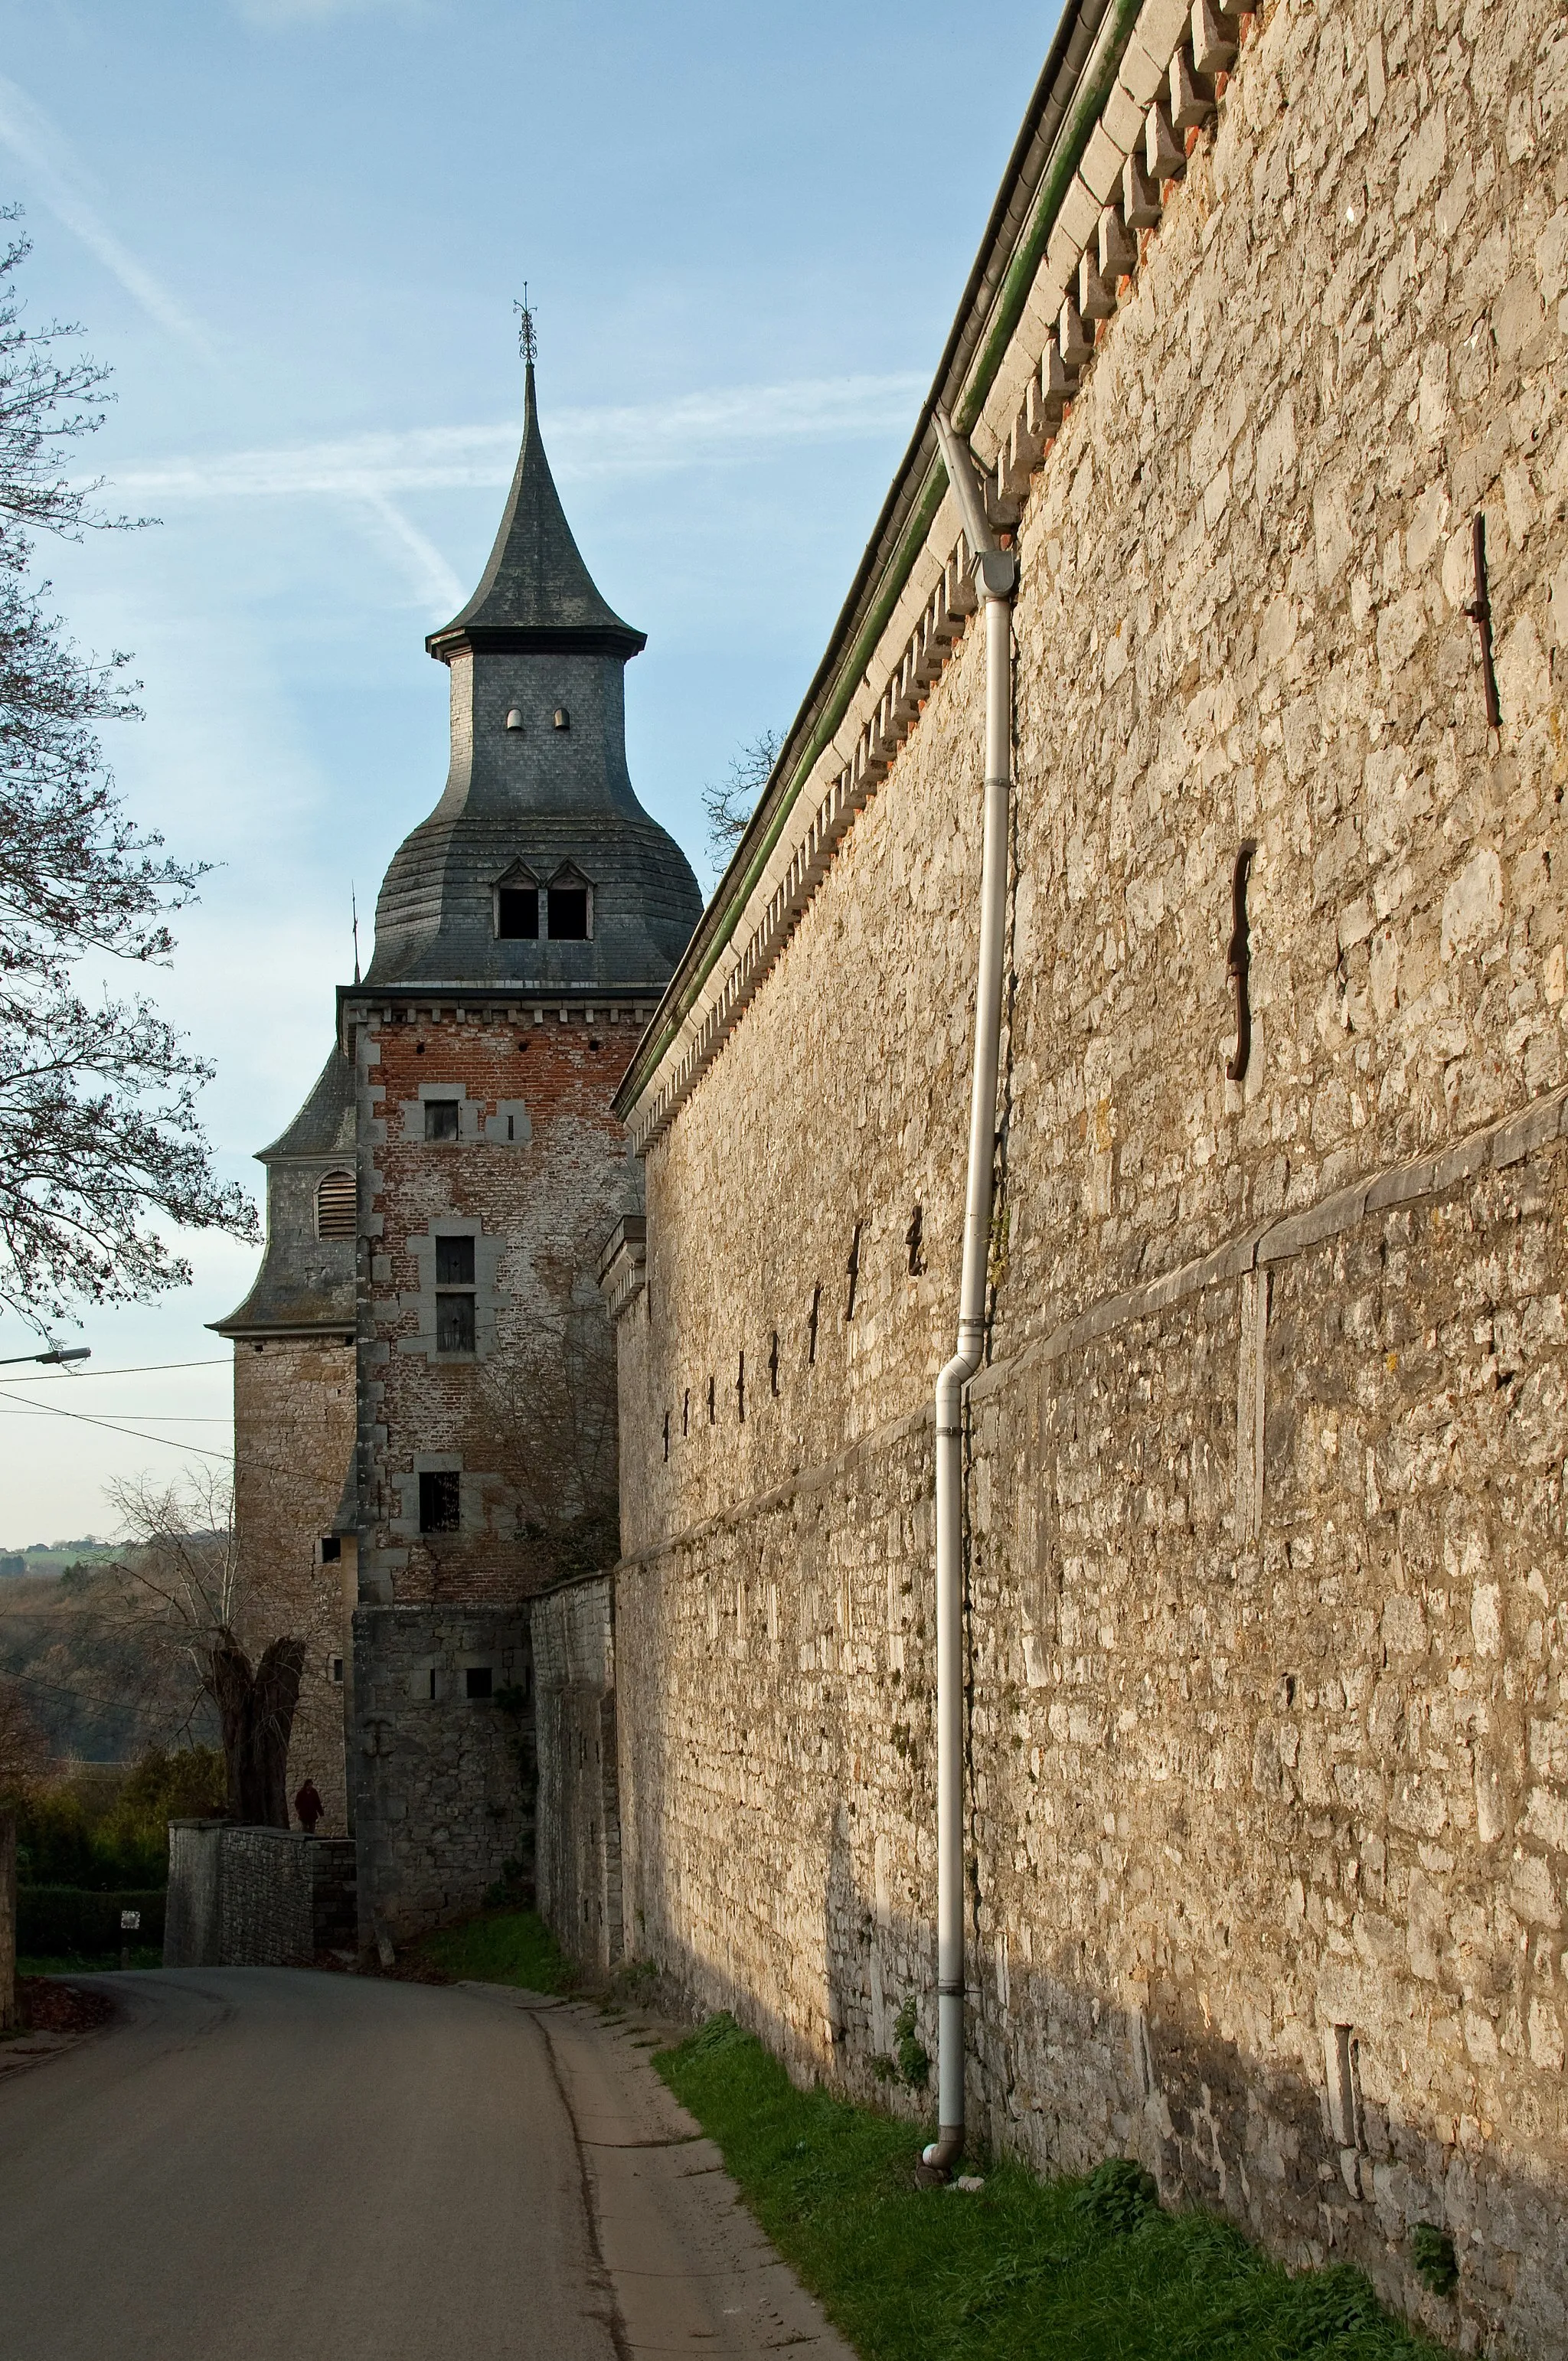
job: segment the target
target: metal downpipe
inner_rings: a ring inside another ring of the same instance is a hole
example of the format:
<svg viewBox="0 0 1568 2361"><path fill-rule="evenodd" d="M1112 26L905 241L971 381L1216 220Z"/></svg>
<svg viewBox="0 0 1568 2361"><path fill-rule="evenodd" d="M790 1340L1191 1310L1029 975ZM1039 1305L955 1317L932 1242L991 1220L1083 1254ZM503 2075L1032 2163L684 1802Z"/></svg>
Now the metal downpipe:
<svg viewBox="0 0 1568 2361"><path fill-rule="evenodd" d="M1003 991L1011 786L1011 602L1016 570L1012 554L997 548L987 522L969 453L940 412L937 423L949 478L959 497L985 598L986 637L985 766L979 950L962 1262L955 1353L939 1372L936 1392L936 1568L938 1798L938 2138L922 2154L923 2179L947 2179L962 2154L965 2137L963 1747L962 1402L964 1387L981 1364L992 1218L995 1113Z"/></svg>

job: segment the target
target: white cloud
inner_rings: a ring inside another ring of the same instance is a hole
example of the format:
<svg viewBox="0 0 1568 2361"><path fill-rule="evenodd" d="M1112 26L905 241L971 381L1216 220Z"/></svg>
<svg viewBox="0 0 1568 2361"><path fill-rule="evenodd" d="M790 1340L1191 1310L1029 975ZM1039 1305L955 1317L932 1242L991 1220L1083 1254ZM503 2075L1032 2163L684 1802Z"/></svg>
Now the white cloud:
<svg viewBox="0 0 1568 2361"><path fill-rule="evenodd" d="M547 419L547 442L554 472L564 480L661 473L712 463L768 443L842 439L894 432L911 423L925 380L908 374L821 379L695 393L662 404L565 408ZM163 461L115 469L116 490L158 498L278 497L331 494L379 501L399 491L505 486L510 479L521 427L516 421L497 425L416 429L310 445Z"/></svg>
<svg viewBox="0 0 1568 2361"><path fill-rule="evenodd" d="M71 148L45 114L16 83L0 76L0 139L23 165L40 201L98 258L151 319L210 362L215 357L206 334L172 296L105 225L87 193L82 168Z"/></svg>
<svg viewBox="0 0 1568 2361"><path fill-rule="evenodd" d="M405 570L412 596L422 605L454 612L464 604L466 595L458 577L432 542L412 524L383 492L367 490L359 496L362 511L377 539L389 545L389 553Z"/></svg>

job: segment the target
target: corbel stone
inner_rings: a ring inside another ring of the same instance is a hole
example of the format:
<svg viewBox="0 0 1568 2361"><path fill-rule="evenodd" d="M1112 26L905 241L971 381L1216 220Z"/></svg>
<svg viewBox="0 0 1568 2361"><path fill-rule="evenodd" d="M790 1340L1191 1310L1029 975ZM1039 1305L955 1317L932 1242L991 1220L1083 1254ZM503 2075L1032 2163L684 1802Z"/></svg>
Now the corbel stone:
<svg viewBox="0 0 1568 2361"><path fill-rule="evenodd" d="M1114 280L1107 281L1101 269L1095 249L1091 247L1086 248L1080 261L1078 309L1083 322L1092 322L1113 315L1116 308Z"/></svg>
<svg viewBox="0 0 1568 2361"><path fill-rule="evenodd" d="M1058 424L1065 406L1076 394L1078 381L1077 373L1066 366L1057 333L1053 334L1047 343L1041 364L1042 405L1044 415L1053 426Z"/></svg>
<svg viewBox="0 0 1568 2361"><path fill-rule="evenodd" d="M1107 206L1101 215L1098 235L1100 271L1102 280L1113 289L1119 279L1135 272L1138 258L1135 242L1114 206Z"/></svg>
<svg viewBox="0 0 1568 2361"><path fill-rule="evenodd" d="M1049 431L1038 376L1034 375L1026 386L1023 407L1015 419L1004 451L999 461L999 476L1003 489L1010 496L1020 500L1027 496L1031 476L1041 462Z"/></svg>
<svg viewBox="0 0 1568 2361"><path fill-rule="evenodd" d="M1213 0L1193 0L1191 14L1191 40L1194 67L1198 73L1211 77L1229 70L1237 53L1237 41L1233 38L1234 27L1223 17Z"/></svg>
<svg viewBox="0 0 1568 2361"><path fill-rule="evenodd" d="M1149 177L1157 186L1179 178L1185 172L1186 152L1180 137L1176 134L1166 100L1161 97L1152 104L1146 118L1145 132L1145 159Z"/></svg>
<svg viewBox="0 0 1568 2361"><path fill-rule="evenodd" d="M1093 356L1092 339L1085 334L1083 322L1078 306L1070 297L1063 302L1058 323L1058 341L1061 358L1067 368L1077 375Z"/></svg>
<svg viewBox="0 0 1568 2361"><path fill-rule="evenodd" d="M969 546L966 536L960 534L957 549L948 570L948 598L950 610L955 616L967 617L976 612L980 604L973 580L974 554Z"/></svg>
<svg viewBox="0 0 1568 2361"><path fill-rule="evenodd" d="M1195 73L1192 63L1186 50L1179 48L1173 55L1169 71L1170 119L1175 131L1181 134L1202 126L1213 110L1213 98L1208 84Z"/></svg>
<svg viewBox="0 0 1568 2361"><path fill-rule="evenodd" d="M1158 181L1150 179L1136 151L1127 158L1123 178L1123 217L1128 229L1133 232L1158 225L1162 212Z"/></svg>

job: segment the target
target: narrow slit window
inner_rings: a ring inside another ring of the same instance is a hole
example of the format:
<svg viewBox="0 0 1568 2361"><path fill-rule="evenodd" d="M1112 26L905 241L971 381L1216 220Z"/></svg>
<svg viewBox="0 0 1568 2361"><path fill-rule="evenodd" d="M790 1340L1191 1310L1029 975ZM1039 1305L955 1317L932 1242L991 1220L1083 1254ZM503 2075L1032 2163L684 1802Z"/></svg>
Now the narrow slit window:
<svg viewBox="0 0 1568 2361"><path fill-rule="evenodd" d="M854 1228L850 1251L847 1265L848 1291L845 1315L846 1321L852 1321L855 1312L860 1270L862 1224L857 1223Z"/></svg>
<svg viewBox="0 0 1568 2361"><path fill-rule="evenodd" d="M779 1393L779 1374L780 1361L778 1331L773 1331L769 1360L770 1383L772 1394L776 1398Z"/></svg>
<svg viewBox="0 0 1568 2361"><path fill-rule="evenodd" d="M540 935L540 898L537 887L500 887L497 895L497 937L504 940L535 940Z"/></svg>
<svg viewBox="0 0 1568 2361"><path fill-rule="evenodd" d="M738 1376L736 1385L739 1422L745 1422L746 1408L745 1381L745 1353L741 1351L739 1357Z"/></svg>
<svg viewBox="0 0 1568 2361"><path fill-rule="evenodd" d="M808 1325L808 1365L814 1366L816 1360L822 1288L819 1282L814 1290Z"/></svg>

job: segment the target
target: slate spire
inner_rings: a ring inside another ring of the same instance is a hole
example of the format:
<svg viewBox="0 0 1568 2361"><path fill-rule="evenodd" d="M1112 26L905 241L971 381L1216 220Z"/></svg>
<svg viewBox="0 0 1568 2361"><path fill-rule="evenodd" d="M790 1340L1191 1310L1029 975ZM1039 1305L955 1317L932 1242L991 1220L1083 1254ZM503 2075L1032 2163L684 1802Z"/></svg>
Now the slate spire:
<svg viewBox="0 0 1568 2361"><path fill-rule="evenodd" d="M525 418L521 452L495 543L475 594L451 623L426 637L427 651L447 663L460 650L596 653L629 658L642 650L647 637L617 616L596 588L573 537L548 464L538 423L533 362L526 366Z"/></svg>

